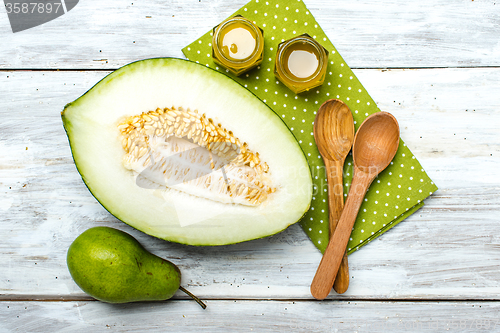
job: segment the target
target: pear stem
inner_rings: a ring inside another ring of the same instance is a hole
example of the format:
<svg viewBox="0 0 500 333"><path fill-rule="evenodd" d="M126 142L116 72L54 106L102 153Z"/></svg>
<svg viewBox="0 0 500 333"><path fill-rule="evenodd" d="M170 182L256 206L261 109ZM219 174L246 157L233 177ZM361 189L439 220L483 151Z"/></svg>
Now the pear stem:
<svg viewBox="0 0 500 333"><path fill-rule="evenodd" d="M188 290L181 286L179 286L179 289L188 295L192 298L204 309L206 309L207 305L197 297L190 292Z"/></svg>

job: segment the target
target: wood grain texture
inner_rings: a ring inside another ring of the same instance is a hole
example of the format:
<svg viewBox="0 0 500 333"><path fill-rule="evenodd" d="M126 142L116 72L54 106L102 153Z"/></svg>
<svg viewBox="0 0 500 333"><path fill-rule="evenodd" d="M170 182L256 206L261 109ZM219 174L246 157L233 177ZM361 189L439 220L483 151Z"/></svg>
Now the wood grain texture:
<svg viewBox="0 0 500 333"><path fill-rule="evenodd" d="M329 230L331 238L335 232L344 207L343 184L343 171L345 156L341 160L331 161L327 159L324 159L328 182L329 220L330 227ZM344 248L344 252L334 281L333 288L337 294L344 294L348 288L350 279L349 274L347 252Z"/></svg>
<svg viewBox="0 0 500 333"><path fill-rule="evenodd" d="M164 56L183 57L180 50L244 5L248 0L229 1L225 0L202 1L156 0L145 2L110 0L105 2L91 1L82 1L66 15L38 27L13 34L5 17L0 22L0 34L2 38L2 56L0 60L0 69L25 68L115 69L132 61L145 58ZM351 1L308 0L306 4L333 43L351 68L463 67L500 66L500 42L497 37L500 20L500 7L495 1L445 0L434 1L428 0L414 2L361 0Z"/></svg>
<svg viewBox="0 0 500 333"><path fill-rule="evenodd" d="M325 164L328 186L329 233L330 239L335 232L344 207L344 188L343 173L345 160L351 149L354 139L355 131L353 118L350 109L344 102L335 99L324 102L320 107L317 113L314 123L314 136L316 144ZM349 284L349 274L347 254L345 248L333 286L335 292L342 294L347 291Z"/></svg>
<svg viewBox="0 0 500 333"><path fill-rule="evenodd" d="M336 230L330 238L311 285L311 293L317 300L322 300L327 297L334 283L335 278L343 261L346 247L362 202L369 187L377 175L385 169L392 161L398 149L400 138L399 126L394 116L386 112L376 112L365 119L358 129L354 138L352 152L354 169L352 181L344 208L340 216Z"/></svg>
<svg viewBox="0 0 500 333"><path fill-rule="evenodd" d="M308 289L321 256L297 224L274 237L228 246L199 248L164 242L137 231L116 220L99 205L86 188L75 168L59 112L112 70L137 59L160 56L183 57L181 49L245 4L246 0L216 0L204 1L154 0L143 2L110 0L105 2L82 1L69 13L44 25L13 34L5 14L0 21L1 48L0 59L0 288L0 332L25 332L152 331L255 331L292 332L357 331L362 332L439 331L462 332L481 331L500 332L497 322L500 300L500 134L500 41L498 37L500 6L494 1L447 0L410 2L361 0L357 1L306 0L306 5L381 109L397 116L403 139L440 189L426 201L426 206L349 258L351 285L344 295L333 294L323 302L313 300ZM175 262L183 272L182 284L209 304L206 312L179 292L171 302L145 303L115 306L93 301L72 282L65 264L67 248L80 233L97 224L116 227L132 234L151 252Z"/></svg>
<svg viewBox="0 0 500 333"><path fill-rule="evenodd" d="M60 112L66 103L76 98L108 72L42 72L16 71L1 73L1 91L7 91L10 98L0 100L0 150L1 158L0 177L2 212L0 258L5 268L0 271L0 291L8 299L16 295L83 295L69 277L65 263L66 250L74 238L91 226L108 225L130 232L156 254L171 259L183 269L183 284L200 297L243 298L310 299L309 286L321 256L297 225L274 237L226 247L204 248L189 247L160 241L136 231L113 218L92 197L81 180L73 163L60 118ZM493 100L485 99L500 90L500 69L436 69L432 70L360 70L356 72L383 109L396 115L401 126L402 136L440 188L427 202L423 209L361 251L350 256L351 286L346 294L331 298L482 299L498 299L500 228L498 221L500 177L499 162L500 143L496 124L500 123L500 112ZM486 100L480 107L474 108L478 100Z"/></svg>
<svg viewBox="0 0 500 333"><path fill-rule="evenodd" d="M311 293L316 299L321 300L325 299L329 294L334 283L334 280L338 272L353 226L361 204L368 188L376 175L362 172L355 166L354 169L354 175L349 193L343 210L335 232L330 238L328 245L324 253L311 284Z"/></svg>
<svg viewBox="0 0 500 333"><path fill-rule="evenodd" d="M194 301L177 301L113 305L96 302L0 302L0 331L5 332L99 332L150 332L198 332L202 329L208 332L276 332L372 332L376 333L397 332L500 332L500 323L498 317L500 305L496 302L387 302L341 301L337 302L265 301L233 300L235 301L207 301L208 309L202 310Z"/></svg>

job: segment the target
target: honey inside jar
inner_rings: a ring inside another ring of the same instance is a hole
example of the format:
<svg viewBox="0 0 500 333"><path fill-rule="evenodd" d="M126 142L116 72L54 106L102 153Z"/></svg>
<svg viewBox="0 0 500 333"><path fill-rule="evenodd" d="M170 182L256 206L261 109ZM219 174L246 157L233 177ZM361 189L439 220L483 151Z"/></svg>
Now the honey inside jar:
<svg viewBox="0 0 500 333"><path fill-rule="evenodd" d="M284 54L284 58L283 60L286 65L285 68L289 75L300 80L301 79L306 79L311 77L315 74L318 69L319 65L319 57L318 50L310 44L306 43L295 43L289 47Z"/></svg>
<svg viewBox="0 0 500 333"><path fill-rule="evenodd" d="M253 68L262 62L263 56L264 39L262 30L252 22L245 18L238 15L222 23L218 26L214 28L212 44L212 55L214 62L226 68L236 75L239 75Z"/></svg>
<svg viewBox="0 0 500 333"><path fill-rule="evenodd" d="M306 34L291 39L280 44L278 48L274 72L277 78L296 94L309 90L322 84L324 81L326 74L328 52L316 41L308 35Z"/></svg>
<svg viewBox="0 0 500 333"><path fill-rule="evenodd" d="M220 30L221 50L222 54L229 59L234 60L241 60L249 58L253 54L257 44L257 38L255 32L246 25L240 22L236 22L227 26Z"/></svg>

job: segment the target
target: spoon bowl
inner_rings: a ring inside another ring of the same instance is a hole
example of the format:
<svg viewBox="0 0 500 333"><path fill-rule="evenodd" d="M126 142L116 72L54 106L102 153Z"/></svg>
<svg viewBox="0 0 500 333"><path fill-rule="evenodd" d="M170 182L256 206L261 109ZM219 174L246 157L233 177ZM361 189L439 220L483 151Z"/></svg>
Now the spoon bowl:
<svg viewBox="0 0 500 333"><path fill-rule="evenodd" d="M354 137L354 123L351 111L345 103L336 99L332 99L323 103L319 109L314 124L314 137L321 155L324 159L333 160L345 160L346 156L351 149Z"/></svg>
<svg viewBox="0 0 500 333"><path fill-rule="evenodd" d="M362 202L368 188L377 175L390 164L396 153L399 146L399 126L395 118L387 112L378 112L370 116L362 123L357 132L354 141L353 148L354 174L347 200L336 229L328 244L311 285L311 293L315 298L320 300L326 298L331 290L341 263L351 232Z"/></svg>
<svg viewBox="0 0 500 333"><path fill-rule="evenodd" d="M356 135L353 147L353 159L354 165L364 173L378 173L387 167L393 158L399 144L399 126L395 118L392 114L385 112L378 112L365 120Z"/></svg>

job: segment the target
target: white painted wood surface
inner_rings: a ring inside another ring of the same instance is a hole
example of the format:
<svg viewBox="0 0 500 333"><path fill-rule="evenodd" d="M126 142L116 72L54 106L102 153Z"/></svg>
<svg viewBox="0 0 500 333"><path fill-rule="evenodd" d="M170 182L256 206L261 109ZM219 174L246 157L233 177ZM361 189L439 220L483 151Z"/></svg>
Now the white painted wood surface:
<svg viewBox="0 0 500 333"><path fill-rule="evenodd" d="M8 302L2 304L6 309L2 312L13 317L4 326L4 331L39 332L89 332L107 332L111 331L142 332L148 331L169 332L198 332L202 329L207 332L276 332L280 333L295 332L365 332L384 333L393 331L398 332L488 332L497 331L500 324L498 314L500 310L498 302L462 302L458 303L446 302L365 302L361 301L341 302L263 301L233 300L235 301L207 301L207 310L203 311L196 303L185 301L173 301L162 303L142 303L119 305L113 305L96 302Z"/></svg>
<svg viewBox="0 0 500 333"><path fill-rule="evenodd" d="M150 57L167 56L182 57L181 49L247 3L247 0L200 0L173 0L127 1L111 0L105 1L87 0L81 2L66 15L39 27L12 34L7 19L0 20L0 34L2 38L2 56L0 68L41 68L96 69L117 68L131 61ZM500 44L498 37L498 3L491 1L452 0L446 1L423 0L419 1L369 0L348 1L316 0L305 0L306 4L330 39L352 68L421 67L459 67L498 66L500 62L498 55Z"/></svg>
<svg viewBox="0 0 500 333"><path fill-rule="evenodd" d="M126 2L115 0L105 2L81 1L71 12L43 26L12 34L5 15L0 20L0 318L0 332L95 331L164 331L271 331L340 332L437 331L463 332L500 330L497 324L500 296L500 38L500 5L492 1L361 1L351 2L306 0L308 7L381 109L393 113L401 124L401 135L440 189L427 201L425 207L368 246L350 256L351 286L345 295L332 294L326 302L313 301L308 289L321 256L297 224L270 238L230 246L199 248L169 243L142 234L111 217L88 192L74 166L59 114L64 105L82 94L111 70L134 60L155 56L182 56L181 48L246 3L242 1L170 1ZM81 232L95 225L109 225L130 232L151 251L176 263L183 272L183 285L207 301L208 311L203 311L179 292L175 301L114 306L90 300L71 280L65 264L66 249Z"/></svg>

